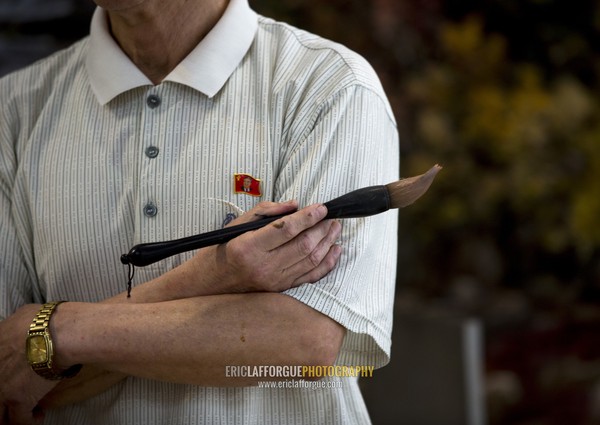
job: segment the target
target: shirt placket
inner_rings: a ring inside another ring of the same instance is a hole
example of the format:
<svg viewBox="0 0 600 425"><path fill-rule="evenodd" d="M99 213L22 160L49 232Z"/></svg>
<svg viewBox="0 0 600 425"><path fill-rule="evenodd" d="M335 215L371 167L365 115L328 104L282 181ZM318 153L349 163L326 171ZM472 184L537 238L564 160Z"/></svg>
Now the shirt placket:
<svg viewBox="0 0 600 425"><path fill-rule="evenodd" d="M163 145L163 137L164 129L162 128L167 105L164 99L165 93L162 86L149 87L143 95L143 111L140 132L141 142L138 155L140 165L139 170L138 217L140 241L145 242L156 241L157 231L164 223L165 209L163 187L162 181L165 177L162 172L164 164L161 152Z"/></svg>

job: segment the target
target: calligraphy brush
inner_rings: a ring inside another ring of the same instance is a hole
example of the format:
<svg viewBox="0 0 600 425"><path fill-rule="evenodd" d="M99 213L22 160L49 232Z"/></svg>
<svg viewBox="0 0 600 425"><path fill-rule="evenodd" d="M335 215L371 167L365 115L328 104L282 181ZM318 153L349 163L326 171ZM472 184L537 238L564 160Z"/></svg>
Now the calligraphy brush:
<svg viewBox="0 0 600 425"><path fill-rule="evenodd" d="M442 167L436 164L425 173L420 175L399 180L395 182L379 186L372 186L356 190L324 203L328 211L325 219L339 219L365 217L381 213L390 209L403 208L413 203L427 191L437 173ZM128 253L121 256L121 262L126 265L143 267L177 254L213 245L224 243L246 232L258 229L290 213L276 216L268 216L258 220L213 231L179 239L161 242L137 244Z"/></svg>

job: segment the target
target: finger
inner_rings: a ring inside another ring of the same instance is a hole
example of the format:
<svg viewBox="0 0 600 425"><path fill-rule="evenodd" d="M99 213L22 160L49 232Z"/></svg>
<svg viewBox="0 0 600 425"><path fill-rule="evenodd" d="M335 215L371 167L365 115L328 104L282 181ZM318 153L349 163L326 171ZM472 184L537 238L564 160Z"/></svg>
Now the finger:
<svg viewBox="0 0 600 425"><path fill-rule="evenodd" d="M341 246L337 245L333 245L319 265L295 280L291 287L295 287L305 283L314 283L319 281L333 270L337 264L341 256L342 250Z"/></svg>
<svg viewBox="0 0 600 425"><path fill-rule="evenodd" d="M7 405L8 417L8 424L13 425L36 425L37 421L34 419L32 410L28 409L21 403L13 403L9 402Z"/></svg>
<svg viewBox="0 0 600 425"><path fill-rule="evenodd" d="M304 208L293 214L281 218L258 230L253 233L255 247L263 251L270 251L280 247L289 242L306 230L311 228L324 219L327 213L327 208L321 204L315 204L308 207Z"/></svg>
<svg viewBox="0 0 600 425"><path fill-rule="evenodd" d="M38 405L33 410L33 418L34 424L39 425L43 423L45 416L45 412L42 408L42 407Z"/></svg>
<svg viewBox="0 0 600 425"><path fill-rule="evenodd" d="M258 220L267 216L272 216L295 212L298 208L298 203L294 200L284 202L280 203L265 201L258 204L253 208L229 223L226 227L245 223Z"/></svg>
<svg viewBox="0 0 600 425"><path fill-rule="evenodd" d="M337 240L341 232L341 224L337 221L329 221L322 224L327 226L327 232L320 238L318 242L313 248L309 250L309 247L303 248L294 248L297 249L307 249L307 253L299 258L302 258L300 260L290 265L284 272L287 276L295 280L300 276L304 276L312 270L319 267L324 260ZM293 244L297 241L295 240L287 244L289 245ZM318 228L315 226L312 230ZM322 226L320 222L318 226ZM297 243L299 245L303 244Z"/></svg>

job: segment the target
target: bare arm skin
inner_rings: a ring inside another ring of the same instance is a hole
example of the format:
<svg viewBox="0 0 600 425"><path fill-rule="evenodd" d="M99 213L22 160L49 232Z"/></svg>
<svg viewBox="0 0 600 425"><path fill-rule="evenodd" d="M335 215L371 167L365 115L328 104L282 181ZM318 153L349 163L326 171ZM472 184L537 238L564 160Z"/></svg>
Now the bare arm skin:
<svg viewBox="0 0 600 425"><path fill-rule="evenodd" d="M262 229L240 236L227 244L202 250L190 261L156 279L134 288L131 300L122 294L102 303L64 303L57 310L50 323L56 347L55 361L61 366L81 363L95 367L55 388L41 404L47 408L80 400L99 393L128 375L203 385L250 385L254 382L225 378L224 366L234 364L265 364L266 359L275 364L331 364L336 358L345 331L339 324L290 297L277 293L305 282L314 282L328 273L339 259L340 249L335 243L341 227L336 221L321 221L327 212L315 204ZM0 358L6 361L0 371L1 423L34 423L32 412L38 407L38 403L57 383L41 379L30 370L23 356L24 335L39 306L28 304L0 324ZM276 214L296 209L296 204L262 203L237 222L249 221L258 214Z"/></svg>
<svg viewBox="0 0 600 425"><path fill-rule="evenodd" d="M325 214L316 206L311 206L259 230L241 236L224 245L201 250L188 262L156 279L136 287L129 301L124 295L99 303L64 303L59 306L50 322L57 351L55 361L65 366L76 363L91 364L95 369L85 367L80 376L61 384L40 378L28 367L24 354L25 337L28 327L40 306L31 304L22 307L0 323L0 424L32 424L41 418L40 400L49 393L45 406L60 405L60 393L88 398L128 375L192 382L201 385L245 385L250 383L223 380L223 364L263 364L267 359L289 364L326 364L335 360L344 332L343 328L330 319L294 300L278 293L304 283L318 281L334 267L340 257L340 248L335 243L340 231L339 223L321 221ZM169 1L151 0L96 0L108 13L112 35L123 50L151 81L158 83L174 68L218 21L227 3L222 0ZM296 205L266 203L246 215L243 220L252 220L252 213L275 214L295 209ZM143 348L148 341L154 342L150 349ZM186 361L195 367L182 368Z"/></svg>
<svg viewBox="0 0 600 425"><path fill-rule="evenodd" d="M288 296L270 293L249 293L187 299L160 303L110 306L99 304L90 305L71 303L63 306L63 319L57 321L54 330L61 348L62 360L69 364L79 363L92 364L110 370L151 379L210 386L229 386L250 385L254 381L233 379L225 377L225 365L326 365L335 362L344 332L342 327L319 313ZM103 323L102 328L90 334L89 330L96 323ZM60 339L68 333L68 338Z"/></svg>

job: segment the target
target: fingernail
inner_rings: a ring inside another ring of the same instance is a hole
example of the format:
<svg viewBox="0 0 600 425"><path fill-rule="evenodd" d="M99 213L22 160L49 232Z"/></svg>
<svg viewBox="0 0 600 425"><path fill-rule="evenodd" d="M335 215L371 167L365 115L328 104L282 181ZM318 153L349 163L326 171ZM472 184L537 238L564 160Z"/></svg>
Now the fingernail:
<svg viewBox="0 0 600 425"><path fill-rule="evenodd" d="M332 227L337 236L338 236L341 234L342 228L342 224L337 220L332 220Z"/></svg>
<svg viewBox="0 0 600 425"><path fill-rule="evenodd" d="M320 204L317 209L318 214L323 217L327 214L327 208L322 204Z"/></svg>
<svg viewBox="0 0 600 425"><path fill-rule="evenodd" d="M342 252L342 248L340 245L337 244L332 246L333 250L334 248L334 253L335 257L339 259L339 257L341 257Z"/></svg>

